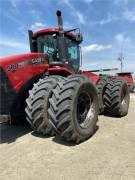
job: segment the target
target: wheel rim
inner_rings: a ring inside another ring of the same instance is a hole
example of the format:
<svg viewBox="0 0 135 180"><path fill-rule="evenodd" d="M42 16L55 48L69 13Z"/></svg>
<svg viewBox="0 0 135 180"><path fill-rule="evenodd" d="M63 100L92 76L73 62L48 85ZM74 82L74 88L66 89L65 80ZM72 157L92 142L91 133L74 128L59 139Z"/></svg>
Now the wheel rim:
<svg viewBox="0 0 135 180"><path fill-rule="evenodd" d="M77 120L81 128L87 128L89 125L91 121L91 120L94 116L94 111L92 99L89 95L89 94L84 92L80 94L78 98L77 107Z"/></svg>

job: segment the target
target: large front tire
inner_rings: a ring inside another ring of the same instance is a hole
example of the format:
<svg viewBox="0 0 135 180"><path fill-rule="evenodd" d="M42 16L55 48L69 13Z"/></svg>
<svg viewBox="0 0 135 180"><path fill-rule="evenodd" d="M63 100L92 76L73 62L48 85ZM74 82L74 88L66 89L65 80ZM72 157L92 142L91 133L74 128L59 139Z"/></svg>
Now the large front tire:
<svg viewBox="0 0 135 180"><path fill-rule="evenodd" d="M32 129L45 135L54 135L54 132L52 127L48 120L48 112L47 114L48 108L48 100L52 92L52 89L56 87L57 83L63 79L63 77L59 76L52 76L41 79L35 84L34 85L33 89L29 92L29 96L26 100L27 106L25 109L25 111L27 115L26 119L30 124L32 128Z"/></svg>
<svg viewBox="0 0 135 180"><path fill-rule="evenodd" d="M66 82L59 83L53 91L53 93L50 99L49 100L50 106L48 110L49 118L50 121L53 126L60 135L67 141L74 141L78 143L83 141L87 139L91 136L92 136L95 131L96 127L96 123L98 119L98 99L95 86L94 86L92 82L90 82L88 78L82 75L77 75L75 76L71 76L64 81Z"/></svg>

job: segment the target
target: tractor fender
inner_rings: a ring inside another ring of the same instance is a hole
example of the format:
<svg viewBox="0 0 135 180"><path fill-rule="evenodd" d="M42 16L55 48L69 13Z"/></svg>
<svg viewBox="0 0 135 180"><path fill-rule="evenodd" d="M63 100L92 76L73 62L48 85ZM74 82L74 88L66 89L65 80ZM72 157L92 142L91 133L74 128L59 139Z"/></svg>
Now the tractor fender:
<svg viewBox="0 0 135 180"><path fill-rule="evenodd" d="M28 96L29 94L29 90L31 90L33 86L33 84L37 82L39 79L43 77L43 74L39 74L35 76L26 82L20 90L16 95L14 98L13 102L10 109L9 108L10 115L11 117L17 115L17 116L21 115L19 116L23 115L25 107L25 100Z"/></svg>

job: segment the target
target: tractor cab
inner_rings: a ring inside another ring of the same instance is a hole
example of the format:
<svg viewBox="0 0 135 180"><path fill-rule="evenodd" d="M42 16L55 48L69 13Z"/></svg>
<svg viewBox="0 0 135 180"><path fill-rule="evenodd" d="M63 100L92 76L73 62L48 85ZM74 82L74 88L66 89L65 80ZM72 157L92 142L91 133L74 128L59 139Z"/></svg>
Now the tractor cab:
<svg viewBox="0 0 135 180"><path fill-rule="evenodd" d="M73 29L68 31L64 31L60 12L57 12L58 22L58 24L59 28L51 28L38 31L34 33L31 31L29 31L29 35L30 45L31 52L37 52L47 54L49 58L49 62L48 62L50 66L61 66L66 67L71 70L75 72L78 72L80 67L80 57L81 59L80 52L80 47L79 45L82 41L82 36L79 29Z"/></svg>

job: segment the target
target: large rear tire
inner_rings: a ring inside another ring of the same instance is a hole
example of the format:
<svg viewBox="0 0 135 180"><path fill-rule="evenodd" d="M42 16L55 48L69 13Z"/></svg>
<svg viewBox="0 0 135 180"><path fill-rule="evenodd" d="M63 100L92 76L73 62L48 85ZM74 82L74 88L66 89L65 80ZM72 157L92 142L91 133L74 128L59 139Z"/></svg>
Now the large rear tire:
<svg viewBox="0 0 135 180"><path fill-rule="evenodd" d="M49 116L49 120L57 132L67 141L74 141L77 143L81 142L87 139L91 136L92 136L95 131L96 127L96 123L98 119L98 99L96 91L96 88L90 80L86 77L82 75L73 75L68 78L64 81L58 84L54 90L52 95L49 100L50 105L48 111Z"/></svg>
<svg viewBox="0 0 135 180"><path fill-rule="evenodd" d="M104 99L103 95L104 97L105 88L107 84L107 80L103 79L100 79L97 83L96 87L98 95L99 107L99 114L102 114L104 111Z"/></svg>
<svg viewBox="0 0 135 180"><path fill-rule="evenodd" d="M54 132L52 127L48 120L48 112L47 114L48 106L48 100L52 92L52 89L56 87L57 83L63 79L63 77L59 76L52 76L41 79L35 84L34 85L33 89L29 92L29 96L26 100L27 106L25 109L25 111L27 115L26 119L30 124L32 128L32 129L45 135L54 135Z"/></svg>
<svg viewBox="0 0 135 180"><path fill-rule="evenodd" d="M110 80L107 85L106 88L104 95L105 110L109 115L118 117L122 117L126 115L127 115L128 111L130 98L129 93L128 85L127 85L126 81L118 79L112 79L114 80Z"/></svg>

